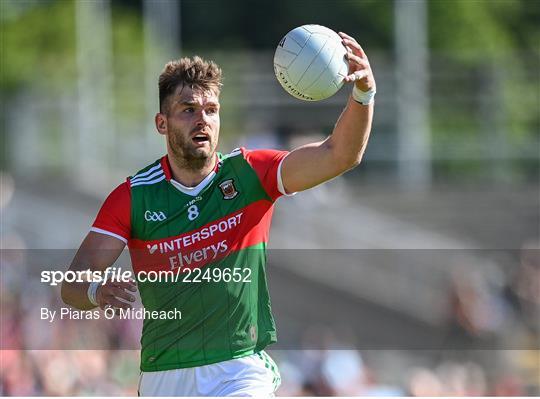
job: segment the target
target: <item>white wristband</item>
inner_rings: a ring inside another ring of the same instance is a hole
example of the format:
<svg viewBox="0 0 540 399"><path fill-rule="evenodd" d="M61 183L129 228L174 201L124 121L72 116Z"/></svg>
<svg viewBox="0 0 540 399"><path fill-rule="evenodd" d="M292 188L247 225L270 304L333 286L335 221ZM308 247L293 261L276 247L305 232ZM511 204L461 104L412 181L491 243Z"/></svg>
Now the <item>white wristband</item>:
<svg viewBox="0 0 540 399"><path fill-rule="evenodd" d="M373 88L366 92L364 92L357 88L356 83L353 87L352 94L353 99L357 102L363 105L367 105L371 104L374 100L375 95L377 91Z"/></svg>
<svg viewBox="0 0 540 399"><path fill-rule="evenodd" d="M87 295L90 302L95 306L99 306L99 305L96 298L97 290L101 284L102 283L98 281L94 281L90 283L87 291Z"/></svg>

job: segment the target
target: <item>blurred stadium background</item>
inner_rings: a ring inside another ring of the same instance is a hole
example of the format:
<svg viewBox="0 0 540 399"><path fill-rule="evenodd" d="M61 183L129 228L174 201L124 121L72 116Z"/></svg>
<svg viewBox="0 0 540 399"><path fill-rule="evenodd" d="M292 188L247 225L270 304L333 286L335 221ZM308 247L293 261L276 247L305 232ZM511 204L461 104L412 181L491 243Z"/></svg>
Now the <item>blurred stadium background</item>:
<svg viewBox="0 0 540 399"><path fill-rule="evenodd" d="M32 310L40 306L27 293L41 291L47 304L60 306L58 290L45 290L25 262L31 250L77 249L107 193L128 175L164 153L162 138L155 133L152 120L157 108L157 77L165 61L186 54L214 58L223 68L221 151L226 152L238 146L288 148L328 135L350 91L346 88L326 102L306 103L286 95L272 75L273 48L288 30L306 23L317 23L354 35L369 55L378 84L376 114L370 143L362 165L342 178L278 203L271 238L269 280L280 341L270 353L280 366L283 382L279 395L476 395L540 395L539 319L540 311L539 208L540 68L540 2L529 0L291 1L238 1L233 4L218 1L100 0L85 1L1 0L1 46L2 150L1 158L0 395L137 395L139 323L67 322L45 331L34 322ZM41 341L44 348L76 348L84 330L101 350L30 350L32 342Z"/></svg>

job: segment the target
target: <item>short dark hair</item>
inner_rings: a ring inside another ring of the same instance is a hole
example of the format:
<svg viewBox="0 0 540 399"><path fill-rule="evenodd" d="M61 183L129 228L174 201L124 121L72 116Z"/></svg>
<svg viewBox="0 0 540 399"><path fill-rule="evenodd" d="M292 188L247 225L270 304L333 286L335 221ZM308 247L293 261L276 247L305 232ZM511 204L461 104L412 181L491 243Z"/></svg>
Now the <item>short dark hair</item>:
<svg viewBox="0 0 540 399"><path fill-rule="evenodd" d="M160 112L164 112L167 107L167 101L169 96L171 96L179 85L188 85L193 88L198 88L205 91L212 90L218 94L222 85L221 80L222 76L222 72L219 66L215 62L205 60L197 55L192 58L186 57L168 62L159 77L159 102Z"/></svg>

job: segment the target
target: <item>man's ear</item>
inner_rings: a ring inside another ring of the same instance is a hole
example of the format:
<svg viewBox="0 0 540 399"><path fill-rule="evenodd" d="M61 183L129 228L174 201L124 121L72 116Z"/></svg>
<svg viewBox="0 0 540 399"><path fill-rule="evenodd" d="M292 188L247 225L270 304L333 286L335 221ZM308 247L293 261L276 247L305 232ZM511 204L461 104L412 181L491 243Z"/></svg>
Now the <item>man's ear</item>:
<svg viewBox="0 0 540 399"><path fill-rule="evenodd" d="M165 115L161 113L157 113L155 116L155 122L156 128L160 134L165 135L167 134L167 119Z"/></svg>

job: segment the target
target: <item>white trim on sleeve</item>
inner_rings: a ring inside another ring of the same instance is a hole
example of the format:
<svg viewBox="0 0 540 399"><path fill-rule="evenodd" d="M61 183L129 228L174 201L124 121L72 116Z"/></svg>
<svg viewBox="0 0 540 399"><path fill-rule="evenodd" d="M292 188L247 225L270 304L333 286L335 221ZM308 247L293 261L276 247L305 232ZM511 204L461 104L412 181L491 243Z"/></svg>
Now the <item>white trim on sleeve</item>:
<svg viewBox="0 0 540 399"><path fill-rule="evenodd" d="M284 187L281 174L281 170L282 164L285 159L288 155L288 153L280 162L278 166L277 173L277 185L278 191L282 194L286 196L292 196L296 194L296 192L291 193L287 193Z"/></svg>
<svg viewBox="0 0 540 399"><path fill-rule="evenodd" d="M128 240L125 238L119 235L106 230L94 227L91 227L90 230L91 231L102 234L114 237L122 241L126 244L128 243Z"/></svg>

